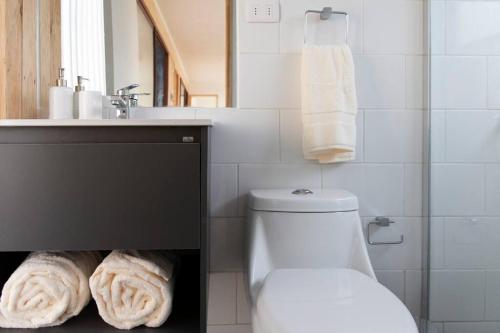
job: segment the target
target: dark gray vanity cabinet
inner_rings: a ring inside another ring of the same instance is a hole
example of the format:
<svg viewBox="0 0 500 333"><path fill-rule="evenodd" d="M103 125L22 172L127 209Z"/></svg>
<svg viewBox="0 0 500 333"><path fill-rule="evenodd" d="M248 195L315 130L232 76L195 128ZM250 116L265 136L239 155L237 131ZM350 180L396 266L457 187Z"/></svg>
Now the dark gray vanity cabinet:
<svg viewBox="0 0 500 333"><path fill-rule="evenodd" d="M0 126L0 255L38 250L97 250L130 249L167 250L177 253L181 259L181 272L178 279L172 316L160 329L139 328L138 331L177 332L206 332L207 259L208 255L208 172L210 126ZM40 330L58 332L91 332L115 330L101 322L95 308L59 327Z"/></svg>

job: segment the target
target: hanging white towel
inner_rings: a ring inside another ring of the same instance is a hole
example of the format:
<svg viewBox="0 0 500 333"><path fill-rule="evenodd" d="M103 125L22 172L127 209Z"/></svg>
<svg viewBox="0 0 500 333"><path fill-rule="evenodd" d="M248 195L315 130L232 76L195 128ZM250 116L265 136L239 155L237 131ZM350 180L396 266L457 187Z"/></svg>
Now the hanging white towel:
<svg viewBox="0 0 500 333"><path fill-rule="evenodd" d="M165 322L171 313L173 297L173 264L166 256L156 252L131 250L125 251L115 250L110 253L98 267L90 279L90 287L92 295L97 304L100 316L109 324L119 329L130 329L142 325L150 327L159 327Z"/></svg>
<svg viewBox="0 0 500 333"><path fill-rule="evenodd" d="M316 160L320 163L331 163L348 161L355 159L357 101L355 83L355 74L352 54L348 45L305 45L303 49L302 62L302 108L303 130L303 151L305 159Z"/></svg>
<svg viewBox="0 0 500 333"><path fill-rule="evenodd" d="M88 279L102 258L97 252L34 252L22 263L10 277L3 287L0 303L0 328L36 328L60 325L70 318L79 314L88 303L90 299L90 292L88 284Z"/></svg>

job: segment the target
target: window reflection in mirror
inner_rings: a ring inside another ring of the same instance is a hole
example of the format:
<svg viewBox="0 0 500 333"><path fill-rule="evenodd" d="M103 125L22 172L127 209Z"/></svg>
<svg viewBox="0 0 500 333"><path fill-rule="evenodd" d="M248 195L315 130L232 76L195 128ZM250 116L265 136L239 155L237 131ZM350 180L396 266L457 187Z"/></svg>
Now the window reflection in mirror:
<svg viewBox="0 0 500 333"><path fill-rule="evenodd" d="M136 81L141 85L140 91L152 94L140 98L140 106L189 106L222 107L229 106L230 92L227 91L229 74L228 59L229 47L227 26L229 17L227 0L139 0L103 0L109 4L105 8L105 20L111 16L111 24L107 24L109 30L105 33L112 36L112 46L114 69L113 86L115 90ZM128 72L127 68L134 67L134 53L138 53L138 72ZM115 65L122 61L116 58L126 56L128 62L124 67ZM137 38L138 46L132 45ZM83 0L61 0L77 2ZM116 73L124 68L124 73ZM106 51L111 46L107 44Z"/></svg>

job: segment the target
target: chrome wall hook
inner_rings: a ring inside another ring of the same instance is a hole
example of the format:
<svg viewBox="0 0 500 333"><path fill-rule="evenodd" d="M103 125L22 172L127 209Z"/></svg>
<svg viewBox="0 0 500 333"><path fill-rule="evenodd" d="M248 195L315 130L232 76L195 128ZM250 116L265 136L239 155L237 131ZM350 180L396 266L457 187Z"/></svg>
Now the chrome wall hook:
<svg viewBox="0 0 500 333"><path fill-rule="evenodd" d="M388 227L395 222L386 217L376 217L374 221L369 222L367 228L367 242L371 245L393 245L402 244L404 241L404 235L400 235L400 240L396 241L380 242L372 241L371 238L371 225L375 225L379 227Z"/></svg>

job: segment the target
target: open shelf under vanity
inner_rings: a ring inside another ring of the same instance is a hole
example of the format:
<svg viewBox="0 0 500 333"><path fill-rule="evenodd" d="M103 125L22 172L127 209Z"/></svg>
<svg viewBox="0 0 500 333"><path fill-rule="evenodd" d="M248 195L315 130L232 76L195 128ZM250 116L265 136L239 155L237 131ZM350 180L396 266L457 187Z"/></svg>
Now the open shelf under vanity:
<svg viewBox="0 0 500 333"><path fill-rule="evenodd" d="M0 288L31 250L57 250L76 251L80 250L109 251L113 249L129 249L167 251L179 257L179 265L176 274L172 312L167 321L159 328L138 327L131 330L136 332L181 333L206 333L208 274L208 190L209 126L75 126L2 126L0 121L0 236ZM0 332L25 333L29 332L60 333L123 332L104 322L98 313L95 303L92 299L81 314L56 327L34 329L0 329Z"/></svg>
<svg viewBox="0 0 500 333"><path fill-rule="evenodd" d="M158 332L159 333L194 333L200 332L200 291L199 268L199 251L195 250L184 250L180 251L168 251L175 254L179 261L179 266L176 272L176 281L174 293L172 312L167 321L161 326L157 328L139 327L132 330L133 332L148 333ZM69 320L60 326L34 329L0 329L1 332L16 333L40 332L41 333L64 333L68 332L77 333L102 332L124 332L105 323L99 315L95 303L92 299L87 307L77 316ZM3 267L0 272L0 287L3 287L3 285L10 275L28 254L30 252L1 252L0 257Z"/></svg>

